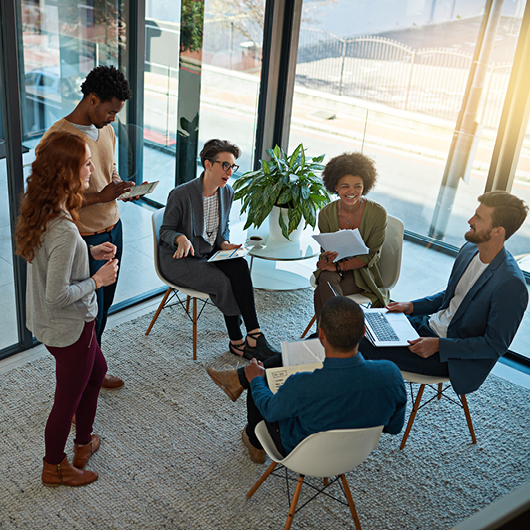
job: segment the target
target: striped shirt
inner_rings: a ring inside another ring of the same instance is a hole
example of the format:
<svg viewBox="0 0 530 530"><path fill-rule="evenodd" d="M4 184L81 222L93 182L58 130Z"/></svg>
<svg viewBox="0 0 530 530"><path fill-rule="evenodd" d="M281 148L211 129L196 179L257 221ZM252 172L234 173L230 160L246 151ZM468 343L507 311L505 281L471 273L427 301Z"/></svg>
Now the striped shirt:
<svg viewBox="0 0 530 530"><path fill-rule="evenodd" d="M219 195L218 190L213 196L207 197L203 196L204 226L203 238L213 247L216 239L219 225Z"/></svg>

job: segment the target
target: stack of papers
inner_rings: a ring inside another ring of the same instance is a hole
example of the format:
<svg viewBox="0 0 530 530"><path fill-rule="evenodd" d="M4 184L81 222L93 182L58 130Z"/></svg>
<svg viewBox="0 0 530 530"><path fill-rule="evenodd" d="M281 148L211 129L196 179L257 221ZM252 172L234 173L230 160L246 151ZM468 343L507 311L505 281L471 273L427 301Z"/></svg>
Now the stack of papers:
<svg viewBox="0 0 530 530"><path fill-rule="evenodd" d="M322 234L312 236L325 251L339 252L336 261L344 258L367 254L369 253L369 249L365 244L360 234L358 229L351 230L341 230L331 233L320 233Z"/></svg>

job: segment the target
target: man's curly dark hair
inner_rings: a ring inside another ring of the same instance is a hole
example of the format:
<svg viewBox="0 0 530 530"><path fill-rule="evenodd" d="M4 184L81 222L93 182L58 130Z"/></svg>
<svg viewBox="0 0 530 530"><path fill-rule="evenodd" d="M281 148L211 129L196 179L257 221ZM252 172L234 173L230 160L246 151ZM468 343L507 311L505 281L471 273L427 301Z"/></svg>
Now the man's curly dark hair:
<svg viewBox="0 0 530 530"><path fill-rule="evenodd" d="M87 76L85 80L81 85L81 90L84 97L94 94L99 98L102 103L109 101L115 98L121 101L126 101L132 97L132 93L128 82L123 73L113 66L98 66L91 71Z"/></svg>
<svg viewBox="0 0 530 530"><path fill-rule="evenodd" d="M347 175L358 176L363 180L363 195L366 195L375 185L377 178L377 172L373 160L369 157L360 153L344 153L329 160L324 169L322 175L323 181L326 188L330 193L335 193L337 184L342 177Z"/></svg>

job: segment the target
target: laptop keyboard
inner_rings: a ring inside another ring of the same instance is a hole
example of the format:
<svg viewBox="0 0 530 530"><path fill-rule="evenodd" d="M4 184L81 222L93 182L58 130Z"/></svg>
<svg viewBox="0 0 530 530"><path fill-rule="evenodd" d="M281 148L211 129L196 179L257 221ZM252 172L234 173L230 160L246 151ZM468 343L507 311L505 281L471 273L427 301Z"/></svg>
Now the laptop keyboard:
<svg viewBox="0 0 530 530"><path fill-rule="evenodd" d="M384 314L380 313L365 313L365 320L369 323L376 338L381 341L398 341L399 339Z"/></svg>

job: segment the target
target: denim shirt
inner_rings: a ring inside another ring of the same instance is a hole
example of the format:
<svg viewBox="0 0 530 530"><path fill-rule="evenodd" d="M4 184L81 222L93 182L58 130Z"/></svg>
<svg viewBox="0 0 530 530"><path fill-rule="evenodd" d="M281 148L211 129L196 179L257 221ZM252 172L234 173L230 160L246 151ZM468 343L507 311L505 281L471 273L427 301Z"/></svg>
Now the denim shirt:
<svg viewBox="0 0 530 530"><path fill-rule="evenodd" d="M286 451L290 452L305 438L313 433L336 429L365 428L384 425L384 432L395 434L400 432L404 422L407 398L405 386L400 372L396 365L389 361L365 361L360 353L352 357L344 358L325 358L322 369L311 372L298 373L289 377L274 395L267 386L264 377L255 377L251 382L252 397L263 417L269 422L278 421L282 443Z"/></svg>

